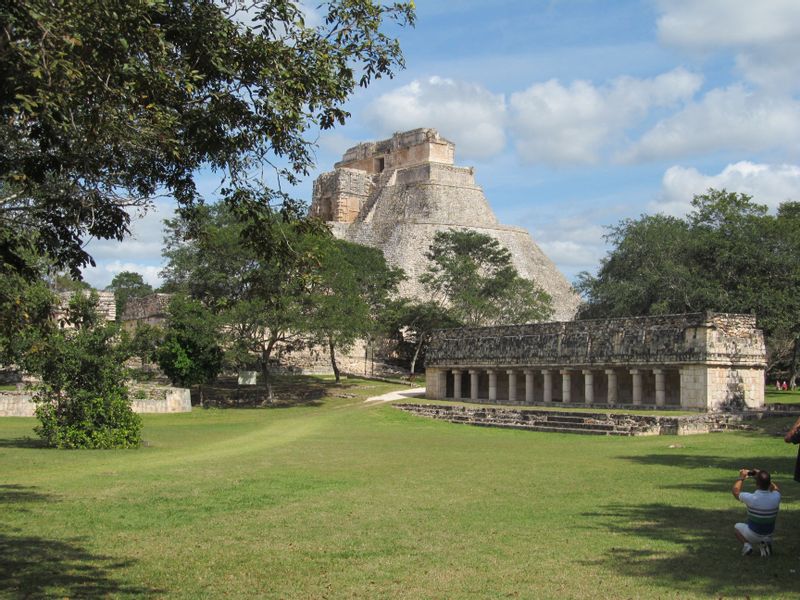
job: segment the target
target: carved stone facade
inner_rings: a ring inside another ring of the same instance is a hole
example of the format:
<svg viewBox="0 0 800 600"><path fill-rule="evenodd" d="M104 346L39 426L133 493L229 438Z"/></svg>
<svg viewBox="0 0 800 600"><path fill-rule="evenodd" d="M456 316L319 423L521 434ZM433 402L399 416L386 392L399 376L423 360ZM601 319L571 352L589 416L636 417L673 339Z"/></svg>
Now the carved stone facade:
<svg viewBox="0 0 800 600"><path fill-rule="evenodd" d="M172 296L171 294L155 293L147 296L136 298L129 298L125 306L121 320L125 329L131 329L141 323L146 323L150 325L162 326L166 322L167 316L167 309Z"/></svg>
<svg viewBox="0 0 800 600"><path fill-rule="evenodd" d="M116 304L113 292L99 291L94 290L98 297L98 303L97 310L103 320L110 322L116 321ZM65 327L71 327L65 320L67 315L67 311L70 302L75 292L62 292L58 294L59 298L59 303L54 310L54 319ZM85 296L90 292L82 291L80 293Z"/></svg>
<svg viewBox="0 0 800 600"><path fill-rule="evenodd" d="M528 325L443 330L435 333L427 353L426 376L426 398L450 399L517 404L569 404L650 407L677 407L707 410L734 408L763 409L766 354L763 336L752 315L709 313L545 323Z"/></svg>
<svg viewBox="0 0 800 600"><path fill-rule="evenodd" d="M453 228L476 231L493 237L512 254L514 265L522 277L533 280L553 297L556 319L573 319L579 299L553 263L535 243L526 229L503 225L498 222L481 189L475 182L473 168L454 166L455 146L432 129L417 129L397 134L387 140L360 144L348 150L333 172L323 174L315 182L310 213L328 222L336 237L381 249L390 264L402 268L409 278L401 284L400 295L422 299L427 296L417 279L428 267L424 256L437 232Z"/></svg>

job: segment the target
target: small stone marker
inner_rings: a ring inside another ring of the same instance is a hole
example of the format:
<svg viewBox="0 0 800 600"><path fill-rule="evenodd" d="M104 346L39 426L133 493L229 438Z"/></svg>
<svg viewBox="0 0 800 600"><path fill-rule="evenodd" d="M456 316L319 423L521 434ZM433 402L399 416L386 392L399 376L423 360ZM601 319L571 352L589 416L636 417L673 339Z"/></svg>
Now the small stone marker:
<svg viewBox="0 0 800 600"><path fill-rule="evenodd" d="M238 375L238 385L256 385L257 381L257 371L240 371Z"/></svg>

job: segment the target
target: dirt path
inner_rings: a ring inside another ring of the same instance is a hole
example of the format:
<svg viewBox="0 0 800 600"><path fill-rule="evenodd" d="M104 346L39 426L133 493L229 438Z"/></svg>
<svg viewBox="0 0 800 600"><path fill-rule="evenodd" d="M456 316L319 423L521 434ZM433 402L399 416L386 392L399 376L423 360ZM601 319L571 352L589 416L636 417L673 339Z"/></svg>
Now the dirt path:
<svg viewBox="0 0 800 600"><path fill-rule="evenodd" d="M368 398L363 402L368 403L376 403L387 402L395 400L401 400L424 396L425 390L424 386L423 387L391 392L378 396Z"/></svg>

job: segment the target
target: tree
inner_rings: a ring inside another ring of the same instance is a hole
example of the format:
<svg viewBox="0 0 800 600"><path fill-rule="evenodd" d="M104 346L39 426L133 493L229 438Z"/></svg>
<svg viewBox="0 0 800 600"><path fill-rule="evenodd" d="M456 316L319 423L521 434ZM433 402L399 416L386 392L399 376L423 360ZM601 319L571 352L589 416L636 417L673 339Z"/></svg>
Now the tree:
<svg viewBox="0 0 800 600"><path fill-rule="evenodd" d="M156 352L156 358L160 367L175 385L190 387L197 384L201 385L201 403L202 401L202 385L215 379L221 370L223 353L219 343L219 327L213 314L199 302L178 293L170 302L168 309L168 319L163 335L163 340Z"/></svg>
<svg viewBox="0 0 800 600"><path fill-rule="evenodd" d="M153 293L153 288L149 284L145 283L141 274L129 271L122 271L114 276L110 284L105 289L114 293L116 305L116 317L117 321L121 321L122 316L129 299L143 297Z"/></svg>
<svg viewBox="0 0 800 600"><path fill-rule="evenodd" d="M126 339L131 355L140 359L143 366L156 361L157 351L163 340L164 331L161 327L145 323L138 323L135 328L132 334L127 335Z"/></svg>
<svg viewBox="0 0 800 600"><path fill-rule="evenodd" d="M423 358L433 332L438 329L457 327L461 324L452 317L449 310L435 302L428 301L419 303L403 303L395 310L394 324L393 328L402 352L404 347L408 347L409 362L410 366L409 371L411 378L415 375L417 363Z"/></svg>
<svg viewBox="0 0 800 600"><path fill-rule="evenodd" d="M606 317L707 311L755 313L767 339L770 368L787 370L793 380L798 374L797 355L800 351L800 259L800 204L792 201L782 204L775 215L768 215L766 207L753 202L751 196L710 189L705 194L694 196L692 213L683 218L655 215L626 220L612 228L607 238L614 247L601 262L597 275L581 273L577 287L586 299L580 310L581 317Z"/></svg>
<svg viewBox="0 0 800 600"><path fill-rule="evenodd" d="M256 173L264 164L275 164L276 177L293 181L312 165L314 129L330 129L350 116L342 107L355 90L404 66L398 42L386 33L387 20L406 25L414 21L413 2L384 4L374 0L330 0L319 6L320 26L307 26L299 0L206 0L127 2L13 0L0 4L0 69L3 75L0 96L0 258L23 275L33 277L23 256L32 249L79 279L81 267L94 263L84 246L88 238L121 239L127 234L132 210L146 208L155 192L172 194L185 209L202 201L195 185L195 172L206 165L228 176L223 197L245 214L272 214L269 207L286 199L277 180L265 187Z"/></svg>
<svg viewBox="0 0 800 600"><path fill-rule="evenodd" d="M281 347L289 349L301 343L308 329L307 316L303 301L309 287L312 263L317 260L314 253L318 231L293 215L264 223L270 230L269 237L281 240L281 246L275 253L262 246L260 237L250 235L252 222L237 218L228 206L223 203L199 209L191 221L181 217L169 221L164 255L168 262L162 274L165 278L164 291L182 291L203 303L217 318L225 333L227 358L235 367L248 367L254 358L258 361L268 400L273 399L269 367L275 350Z"/></svg>
<svg viewBox="0 0 800 600"><path fill-rule="evenodd" d="M0 365L20 364L25 355L34 344L41 343L50 333L54 326L51 316L58 300L44 280L40 278L31 280L23 276L8 264L0 262ZM31 260L30 264L35 265L37 261ZM40 270L41 266L31 267Z"/></svg>
<svg viewBox="0 0 800 600"><path fill-rule="evenodd" d="M41 421L35 431L51 446L61 448L126 448L139 446L141 439L141 418L132 411L126 386L124 363L128 356L125 347L117 342L118 329L116 325L101 322L97 313L97 294L75 294L71 300L67 315L68 327L52 332L43 343L33 345L25 357L25 367L42 378L34 397L37 418Z"/></svg>
<svg viewBox="0 0 800 600"><path fill-rule="evenodd" d="M419 279L439 304L448 308L453 319L464 326L478 326L502 323L523 323L543 320L552 315L552 301L548 294L532 282L521 278L513 266L511 254L492 237L477 232L452 229L445 232L437 232L426 256L430 262L426 273Z"/></svg>
<svg viewBox="0 0 800 600"><path fill-rule="evenodd" d="M357 339L369 338L377 333L380 327L380 318L397 286L404 277L402 270L388 266L381 250L326 237L319 240L322 247L317 252L321 259L312 274L312 283L307 302L311 311L309 328L317 343L322 343L327 346L336 381L340 382L340 372L336 360L335 349L348 350Z"/></svg>

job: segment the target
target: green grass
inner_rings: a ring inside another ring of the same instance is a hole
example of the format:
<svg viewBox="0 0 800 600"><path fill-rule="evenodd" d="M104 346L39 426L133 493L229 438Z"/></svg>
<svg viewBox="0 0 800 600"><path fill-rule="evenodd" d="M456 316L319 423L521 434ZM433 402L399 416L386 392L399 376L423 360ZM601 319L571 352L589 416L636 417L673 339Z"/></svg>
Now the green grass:
<svg viewBox="0 0 800 600"><path fill-rule="evenodd" d="M551 434L472 427L414 417L385 404L365 405L362 399L393 389L391 385L352 379L339 387L322 381L327 394L318 403L275 409L196 409L190 414L145 416L144 448L130 451L57 451L40 448L30 438L34 419L0 419L0 597L341 598L623 598L796 597L800 564L800 486L791 481L795 451L776 436L792 419L770 420L764 431L680 437L612 438ZM785 492L773 558L740 557L731 527L745 513L728 492L739 467L769 468Z"/></svg>
<svg viewBox="0 0 800 600"><path fill-rule="evenodd" d="M765 394L765 402L769 404L779 403L794 404L800 403L800 388L793 391L777 391L771 387L767 387Z"/></svg>
<svg viewBox="0 0 800 600"><path fill-rule="evenodd" d="M0 391L16 391L17 387L15 384L4 384L0 385Z"/></svg>

